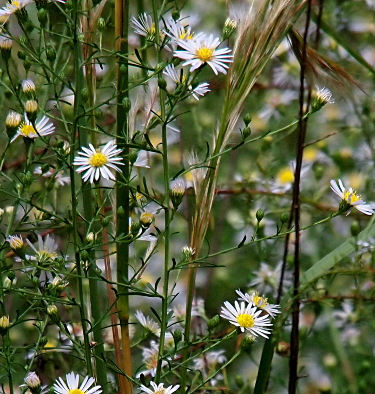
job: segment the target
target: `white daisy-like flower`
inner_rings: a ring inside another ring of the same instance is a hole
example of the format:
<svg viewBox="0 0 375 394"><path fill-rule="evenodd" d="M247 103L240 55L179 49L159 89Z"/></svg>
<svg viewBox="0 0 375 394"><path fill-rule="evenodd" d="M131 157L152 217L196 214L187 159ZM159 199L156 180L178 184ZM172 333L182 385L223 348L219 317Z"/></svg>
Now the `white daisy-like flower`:
<svg viewBox="0 0 375 394"><path fill-rule="evenodd" d="M216 367L218 363L219 364L222 364L227 361L227 359L225 355L224 356L225 350L220 350L218 351L209 351L204 353L198 357L193 359L194 367L194 369L204 371L207 367L209 368Z"/></svg>
<svg viewBox="0 0 375 394"><path fill-rule="evenodd" d="M15 135L10 142L12 142L20 136L32 139L35 138L52 134L55 130L55 126L51 123L48 123L50 118L43 116L39 121L35 123L35 129L34 127L25 114L25 120L19 127Z"/></svg>
<svg viewBox="0 0 375 394"><path fill-rule="evenodd" d="M220 38L214 38L212 34L208 37L202 34L192 40L187 41L179 40L178 45L185 50L178 50L174 52L174 56L186 60L182 65L190 65L190 71L194 71L204 64L207 63L212 69L216 75L220 72L226 75L226 71L229 67L227 63L231 63L233 60L233 55L230 55L231 49L227 48L217 49L220 44Z"/></svg>
<svg viewBox="0 0 375 394"><path fill-rule="evenodd" d="M236 290L236 292L239 296L239 300L247 302L252 305L264 311L270 315L273 319L276 315L276 314L281 313L280 308L280 306L276 304L272 304L268 303L268 299L259 295L259 292L253 292L251 295L246 293L242 293L240 290Z"/></svg>
<svg viewBox="0 0 375 394"><path fill-rule="evenodd" d="M143 363L146 368L147 369L143 370L136 375L138 378L141 374L148 375L150 374L153 377L155 377L158 364L159 356L159 344L154 341L150 341L150 348L143 348L142 353L142 357ZM168 364L166 360L162 360L162 367Z"/></svg>
<svg viewBox="0 0 375 394"><path fill-rule="evenodd" d="M38 245L37 249L27 238L26 241L35 253L35 257L25 256L28 258L33 260L35 259L39 264L43 264L48 262L52 262L57 256L56 252L58 248L58 245L52 237L48 233L43 242L42 237L38 233Z"/></svg>
<svg viewBox="0 0 375 394"><path fill-rule="evenodd" d="M366 204L361 198L362 197L355 192L351 187L347 189L344 186L341 180L339 179L338 183L334 180L330 180L330 186L332 191L341 198L341 201L339 209L343 212L347 212L347 216L349 214L352 207L354 207L361 212L367 215L371 215L374 214L374 205L370 204Z"/></svg>
<svg viewBox="0 0 375 394"><path fill-rule="evenodd" d="M171 78L172 80L177 86L186 82L186 77L183 72L182 68L174 67L174 64L170 64L164 68L163 74L164 74ZM191 94L195 99L199 100L199 96L203 96L208 92L210 91L208 83L204 83L200 84L193 89L191 82L191 77L188 82L188 88L191 93Z"/></svg>
<svg viewBox="0 0 375 394"><path fill-rule="evenodd" d="M120 162L124 159L121 157L115 157L123 151L117 148L114 140L110 140L102 149L95 149L91 143L88 148L82 146L83 152L78 152L78 154L84 157L76 156L73 165L79 166L76 171L80 173L85 171L82 177L84 181L90 180L90 184L99 180L100 176L106 179L110 179L115 180L115 177L109 168L119 172L122 170L116 165L124 165Z"/></svg>
<svg viewBox="0 0 375 394"><path fill-rule="evenodd" d="M39 376L34 372L30 372L26 377L24 380L25 384L28 388L33 389L38 387L42 384L41 383Z"/></svg>
<svg viewBox="0 0 375 394"><path fill-rule="evenodd" d="M70 177L68 176L64 176L64 171L60 171L56 172L55 169L51 168L47 171L43 173L42 168L43 167L39 166L35 168L34 173L34 174L41 175L46 178L48 178L53 177L57 184L61 186L65 185L70 184Z"/></svg>
<svg viewBox="0 0 375 394"><path fill-rule="evenodd" d="M145 13L138 15L138 18L134 17L131 18L131 23L135 33L139 35L141 35L145 37L149 40L154 41L155 39L155 32L156 34L155 24L153 20L152 16ZM160 23L159 24L159 32L161 36L161 38L163 38L162 27Z"/></svg>
<svg viewBox="0 0 375 394"><path fill-rule="evenodd" d="M76 375L72 372L66 375L66 384L61 377L57 379L56 383L52 386L56 394L100 394L102 391L100 385L95 386L91 387L95 382L94 378L87 376L84 379L80 387L79 384L79 374Z"/></svg>
<svg viewBox="0 0 375 394"><path fill-rule="evenodd" d="M9 16L15 13L20 11L27 5L33 2L35 0L13 0L9 2L6 5L0 9L0 17L1 17L5 16L6 18L4 24L9 17Z"/></svg>
<svg viewBox="0 0 375 394"><path fill-rule="evenodd" d="M185 41L189 41L198 37L202 35L202 32L196 35L191 31L191 27L186 23L184 23L180 20L175 21L171 18L170 20L166 22L166 29L164 29L165 34L170 38L170 42L175 49L179 44L179 40Z"/></svg>
<svg viewBox="0 0 375 394"><path fill-rule="evenodd" d="M175 392L181 386L179 385L172 385L168 387L164 388L164 383L160 383L159 385L151 381L150 383L153 389L150 389L143 385L140 386L140 388L144 393L149 394L171 394Z"/></svg>
<svg viewBox="0 0 375 394"><path fill-rule="evenodd" d="M260 316L263 311L251 305L244 302L239 303L236 300L233 307L228 301L225 301L223 307L222 307L220 316L230 321L230 323L240 328L242 332L246 331L250 332L253 336L261 336L268 339L268 336L271 332L269 326L273 326L272 325L269 320L269 316L267 315Z"/></svg>
<svg viewBox="0 0 375 394"><path fill-rule="evenodd" d="M158 324L152 319L149 317L144 315L141 311L138 310L135 312L135 316L141 325L156 336L160 336L160 328Z"/></svg>

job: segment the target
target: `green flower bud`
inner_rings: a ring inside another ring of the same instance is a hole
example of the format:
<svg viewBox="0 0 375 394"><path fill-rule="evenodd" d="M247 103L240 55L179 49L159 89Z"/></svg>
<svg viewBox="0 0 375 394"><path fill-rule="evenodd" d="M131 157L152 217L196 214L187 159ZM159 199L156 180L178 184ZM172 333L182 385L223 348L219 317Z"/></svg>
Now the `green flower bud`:
<svg viewBox="0 0 375 394"><path fill-rule="evenodd" d="M41 28L45 28L48 20L48 15L47 11L43 8L40 8L38 11L37 15L39 23L40 23Z"/></svg>
<svg viewBox="0 0 375 394"><path fill-rule="evenodd" d="M101 223L103 228L107 227L109 224L109 219L107 217L103 217L105 218L102 218Z"/></svg>
<svg viewBox="0 0 375 394"><path fill-rule="evenodd" d="M117 216L121 218L123 218L125 214L125 211L123 207L121 206L117 208Z"/></svg>
<svg viewBox="0 0 375 394"><path fill-rule="evenodd" d="M265 215L263 210L262 209L258 209L256 212L256 218L259 224L259 222L261 222L264 217L264 215Z"/></svg>
<svg viewBox="0 0 375 394"><path fill-rule="evenodd" d="M158 85L160 89L165 90L167 85L166 81L165 80L162 76L159 76L158 79Z"/></svg>
<svg viewBox="0 0 375 394"><path fill-rule="evenodd" d="M256 339L254 335L249 334L248 336L247 334L241 343L241 350L242 350L247 353L250 353L253 345Z"/></svg>
<svg viewBox="0 0 375 394"><path fill-rule="evenodd" d="M129 112L131 108L131 102L129 98L127 97L126 97L122 100L122 104L126 112Z"/></svg>
<svg viewBox="0 0 375 394"><path fill-rule="evenodd" d="M352 237L353 236L357 236L360 232L361 230L360 225L358 221L353 221L350 228L351 232Z"/></svg>
<svg viewBox="0 0 375 394"><path fill-rule="evenodd" d="M215 328L217 327L220 322L220 318L219 315L215 315L214 317L208 320L207 325L209 331L211 331Z"/></svg>
<svg viewBox="0 0 375 394"><path fill-rule="evenodd" d="M252 120L252 118L250 114L248 113L244 116L243 120L245 124L245 126L248 126L249 124Z"/></svg>
<svg viewBox="0 0 375 394"><path fill-rule="evenodd" d="M81 91L81 96L82 100L86 103L89 97L89 93L87 88L83 88Z"/></svg>
<svg viewBox="0 0 375 394"><path fill-rule="evenodd" d="M89 260L89 255L87 251L88 250L82 250L81 253L81 260L86 262L87 261Z"/></svg>
<svg viewBox="0 0 375 394"><path fill-rule="evenodd" d="M251 134L251 128L247 126L242 130L242 135L243 139L244 139L248 138Z"/></svg>
<svg viewBox="0 0 375 394"><path fill-rule="evenodd" d="M180 17L180 12L177 10L176 10L172 12L172 17L174 21L177 21Z"/></svg>
<svg viewBox="0 0 375 394"><path fill-rule="evenodd" d="M104 18L99 18L97 22L97 27L100 32L101 32L105 29L106 25L106 22Z"/></svg>
<svg viewBox="0 0 375 394"><path fill-rule="evenodd" d="M235 382L237 386L241 389L244 385L244 381L241 375L236 375L235 378Z"/></svg>
<svg viewBox="0 0 375 394"><path fill-rule="evenodd" d="M48 61L53 62L56 58L56 52L53 46L49 45L46 48L46 56Z"/></svg>
<svg viewBox="0 0 375 394"><path fill-rule="evenodd" d="M141 223L139 222L132 222L130 231L133 236L136 237L139 233L139 232L141 229Z"/></svg>
<svg viewBox="0 0 375 394"><path fill-rule="evenodd" d="M280 220L282 224L284 224L288 222L289 220L289 214L287 213L283 213L282 215L281 213Z"/></svg>
<svg viewBox="0 0 375 394"><path fill-rule="evenodd" d="M172 334L174 339L175 347L177 347L178 343L181 341L182 337L182 332L179 330L175 330Z"/></svg>

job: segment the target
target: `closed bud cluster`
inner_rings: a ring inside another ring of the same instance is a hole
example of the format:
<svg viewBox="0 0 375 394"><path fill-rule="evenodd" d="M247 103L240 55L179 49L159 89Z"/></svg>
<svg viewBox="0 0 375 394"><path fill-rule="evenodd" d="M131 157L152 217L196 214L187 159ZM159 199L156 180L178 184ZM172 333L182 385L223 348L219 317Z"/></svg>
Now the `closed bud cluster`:
<svg viewBox="0 0 375 394"><path fill-rule="evenodd" d="M36 120L38 109L38 104L36 100L27 100L25 104L25 111L29 120L30 121L32 122Z"/></svg>
<svg viewBox="0 0 375 394"><path fill-rule="evenodd" d="M20 124L22 119L20 114L16 112L12 111L10 111L7 116L5 121L6 131L9 138L13 137Z"/></svg>
<svg viewBox="0 0 375 394"><path fill-rule="evenodd" d="M0 335L4 336L8 330L10 326L9 316L2 316L0 319Z"/></svg>
<svg viewBox="0 0 375 394"><path fill-rule="evenodd" d="M153 214L149 212L142 213L139 220L142 226L148 228L152 224L153 220Z"/></svg>
<svg viewBox="0 0 375 394"><path fill-rule="evenodd" d="M174 208L177 209L181 203L186 189L185 182L181 179L177 179L179 180L174 181L171 187L171 198Z"/></svg>
<svg viewBox="0 0 375 394"><path fill-rule="evenodd" d="M225 40L229 38L233 33L237 27L237 23L236 21L229 18L227 18L224 25L222 33L222 40Z"/></svg>
<svg viewBox="0 0 375 394"><path fill-rule="evenodd" d="M11 50L13 45L13 41L9 38L11 37L3 36L1 37L0 38L0 48L1 56L4 61L8 62L9 59L11 54Z"/></svg>
<svg viewBox="0 0 375 394"><path fill-rule="evenodd" d="M24 380L25 383L28 388L31 392L33 394L39 394L41 391L41 383L40 379L36 373L34 372L30 372Z"/></svg>

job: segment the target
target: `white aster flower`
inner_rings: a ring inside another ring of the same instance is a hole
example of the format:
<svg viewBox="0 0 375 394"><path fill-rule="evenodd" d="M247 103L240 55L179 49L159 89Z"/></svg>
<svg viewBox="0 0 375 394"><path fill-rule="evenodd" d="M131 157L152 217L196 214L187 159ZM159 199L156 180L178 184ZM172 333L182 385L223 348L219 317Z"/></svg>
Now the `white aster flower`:
<svg viewBox="0 0 375 394"><path fill-rule="evenodd" d="M72 372L66 375L66 384L61 377L57 379L56 383L52 386L56 394L99 394L102 392L100 384L91 388L90 388L95 382L94 378L87 376L84 379L80 387L79 384L79 374L76 375Z"/></svg>
<svg viewBox="0 0 375 394"><path fill-rule="evenodd" d="M144 393L149 394L171 394L177 390L181 386L179 385L172 386L174 385L172 385L166 388L164 388L164 383L161 383L158 385L155 383L151 381L150 383L153 389L152 390L143 385L140 386L140 388Z"/></svg>
<svg viewBox="0 0 375 394"><path fill-rule="evenodd" d="M131 19L131 23L135 33L142 36L146 37L148 40L153 41L155 40L155 32L156 34L155 24L153 20L152 16L145 13L138 15L138 18L132 17ZM160 23L159 24L159 33L161 34L161 38L163 38L162 31L162 27Z"/></svg>
<svg viewBox="0 0 375 394"><path fill-rule="evenodd" d="M160 328L158 324L152 319L149 317L144 315L141 311L138 310L135 312L135 316L141 325L156 336L160 336Z"/></svg>
<svg viewBox="0 0 375 394"><path fill-rule="evenodd" d="M26 386L30 389L34 389L40 386L41 384L41 382L39 376L34 372L30 372L26 377L24 380ZM24 386L23 384L22 386Z"/></svg>
<svg viewBox="0 0 375 394"><path fill-rule="evenodd" d="M371 215L374 214L374 205L370 204L366 204L361 198L361 196L356 193L351 187L348 189L345 188L341 180L339 179L338 183L334 180L330 180L330 186L332 191L341 198L341 202L339 208L341 212L347 212L347 216L349 214L352 207L354 207L361 212L367 215Z"/></svg>
<svg viewBox="0 0 375 394"><path fill-rule="evenodd" d="M199 37L202 33L196 35L191 31L191 27L186 23L183 23L183 21L179 20L176 21L172 19L166 22L166 27L165 34L170 38L170 42L174 49L179 45L179 40L186 41L186 42Z"/></svg>
<svg viewBox="0 0 375 394"><path fill-rule="evenodd" d="M76 156L73 165L79 166L76 171L79 173L86 171L83 177L84 181L90 180L90 184L99 180L100 176L106 179L110 179L115 180L115 177L109 168L111 168L119 172L122 170L116 165L124 165L120 162L124 159L121 157L115 157L123 151L117 147L113 139L100 149L95 149L91 143L88 148L82 146L83 152L78 152L78 154L84 157Z"/></svg>
<svg viewBox="0 0 375 394"><path fill-rule="evenodd" d="M146 368L147 369L143 370L135 375L138 377L142 374L147 375L149 374L153 377L155 377L158 364L159 356L159 344L154 341L150 341L150 348L143 348L142 353L142 357L143 363ZM168 364L166 360L162 360L162 367Z"/></svg>
<svg viewBox="0 0 375 394"><path fill-rule="evenodd" d="M56 250L58 249L58 245L52 237L48 233L43 242L42 238L38 233L38 245L37 249L27 238L26 241L35 253L35 257L26 256L27 258L34 259L40 264L43 264L48 262L52 262L57 256Z"/></svg>
<svg viewBox="0 0 375 394"><path fill-rule="evenodd" d="M210 91L208 83L204 83L200 84L193 89L191 84L192 78L187 81L185 80L187 79L183 72L183 68L176 67L172 64L168 64L162 73L166 75L171 78L174 83L178 86L187 82L188 88L192 95L195 99L199 100L199 96L203 96Z"/></svg>
<svg viewBox="0 0 375 394"><path fill-rule="evenodd" d="M178 50L174 52L174 56L185 60L182 66L191 65L190 71L194 71L204 64L207 63L212 69L216 75L220 72L226 74L226 70L230 67L225 63L231 63L234 55L229 55L230 50L229 48L217 49L220 44L219 38L214 38L212 34L208 37L202 34L195 39L187 41L179 40L178 45L185 50Z"/></svg>
<svg viewBox="0 0 375 394"><path fill-rule="evenodd" d="M20 11L27 5L33 2L35 0L13 0L9 2L6 5L0 9L0 17L1 17L5 16L6 18L4 24L9 17L9 16L15 13Z"/></svg>
<svg viewBox="0 0 375 394"><path fill-rule="evenodd" d="M254 306L264 311L270 315L273 319L276 315L277 314L282 312L280 310L279 312L280 306L276 304L269 304L267 298L260 296L259 297L259 292L254 292L251 294L243 293L239 290L236 290L236 292L239 296L238 300L247 302L253 306Z"/></svg>
<svg viewBox="0 0 375 394"><path fill-rule="evenodd" d="M273 325L270 323L268 315L259 316L262 314L262 310L260 310L256 307L252 307L252 305L244 302L239 303L236 300L233 307L227 300L222 308L220 316L230 321L230 323L240 328L242 332L247 331L251 333L252 335L257 336L259 335L267 339L271 329L266 327Z"/></svg>
<svg viewBox="0 0 375 394"><path fill-rule="evenodd" d="M10 142L12 142L19 136L25 137L31 139L52 134L55 130L55 126L51 123L48 123L49 119L48 117L44 116L37 122L35 124L35 128L29 120L25 114L25 122L20 125L15 135Z"/></svg>

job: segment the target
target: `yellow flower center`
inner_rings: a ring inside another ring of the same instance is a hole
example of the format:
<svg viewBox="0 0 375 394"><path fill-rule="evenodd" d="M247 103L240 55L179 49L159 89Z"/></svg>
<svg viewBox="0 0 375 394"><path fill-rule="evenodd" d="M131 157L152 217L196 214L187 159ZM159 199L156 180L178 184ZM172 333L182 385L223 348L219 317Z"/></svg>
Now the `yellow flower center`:
<svg viewBox="0 0 375 394"><path fill-rule="evenodd" d="M57 253L55 252L50 252L45 250L41 250L36 253L36 257L39 263L46 263L46 262L54 260L57 256Z"/></svg>
<svg viewBox="0 0 375 394"><path fill-rule="evenodd" d="M237 322L239 323L241 327L249 328L254 326L254 320L252 316L248 314L239 314L237 318Z"/></svg>
<svg viewBox="0 0 375 394"><path fill-rule="evenodd" d="M343 199L347 202L352 205L354 203L360 200L361 200L361 196L356 194L356 192L354 191L351 192L347 190L345 190L343 197Z"/></svg>
<svg viewBox="0 0 375 394"><path fill-rule="evenodd" d="M84 394L84 392L82 390L78 389L72 389L74 390L69 390L69 394Z"/></svg>
<svg viewBox="0 0 375 394"><path fill-rule="evenodd" d="M266 307L268 304L268 303L267 299L262 297L258 295L254 295L256 296L253 296L253 302L257 307L262 308Z"/></svg>
<svg viewBox="0 0 375 394"><path fill-rule="evenodd" d="M206 62L212 59L213 51L213 49L204 47L203 47L199 49L198 49L196 53L197 58L199 58L202 62Z"/></svg>
<svg viewBox="0 0 375 394"><path fill-rule="evenodd" d="M185 30L184 32L180 34L179 38L182 40L190 40L194 37L193 36L192 34L187 34L187 33Z"/></svg>
<svg viewBox="0 0 375 394"><path fill-rule="evenodd" d="M279 183L283 184L292 183L294 180L294 175L291 169L287 168L288 169L282 169L278 174L277 178L279 182Z"/></svg>
<svg viewBox="0 0 375 394"><path fill-rule="evenodd" d="M153 394L165 394L165 392L166 392L164 388L162 388L153 392L155 393Z"/></svg>
<svg viewBox="0 0 375 394"><path fill-rule="evenodd" d="M106 164L108 160L106 156L102 153L100 152L96 152L89 160L89 164L94 167L100 167Z"/></svg>
<svg viewBox="0 0 375 394"><path fill-rule="evenodd" d="M20 4L19 1L13 0L11 3L11 5L15 8L19 9L20 8Z"/></svg>
<svg viewBox="0 0 375 394"><path fill-rule="evenodd" d="M150 370L156 368L157 368L158 362L158 354L156 353L152 355L145 360L145 365L148 370Z"/></svg>
<svg viewBox="0 0 375 394"><path fill-rule="evenodd" d="M27 137L31 134L35 134L35 130L33 126L31 125L24 124L23 126L22 124L20 131L23 136Z"/></svg>

